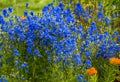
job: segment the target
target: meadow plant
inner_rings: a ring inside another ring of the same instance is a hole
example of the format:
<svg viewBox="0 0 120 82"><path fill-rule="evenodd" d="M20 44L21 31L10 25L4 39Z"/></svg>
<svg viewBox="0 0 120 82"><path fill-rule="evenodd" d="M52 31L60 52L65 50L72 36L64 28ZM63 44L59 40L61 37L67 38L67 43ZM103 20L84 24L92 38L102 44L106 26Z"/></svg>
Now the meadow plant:
<svg viewBox="0 0 120 82"><path fill-rule="evenodd" d="M111 30L111 25L110 18L104 15L102 10L100 9L96 12L95 17L87 9L84 9L80 3L77 3L74 11L69 8L64 8L64 4L60 3L56 6L52 3L51 3L47 5L42 9L42 15L43 16L39 17L31 11L30 13L26 10L24 11L24 15L20 16L12 15L11 17L12 9L10 6L8 9L3 9L0 16L0 71L0 75L5 75L7 80L11 82L21 81L28 82L78 82L88 82L110 82L114 81L117 76L115 76L119 70L119 64L112 64L109 62L109 58L114 57L118 57L119 55L120 47L119 42L120 44L120 38L119 33L116 29L113 33ZM26 3L27 8L29 3ZM104 75L100 74L104 72Z"/></svg>

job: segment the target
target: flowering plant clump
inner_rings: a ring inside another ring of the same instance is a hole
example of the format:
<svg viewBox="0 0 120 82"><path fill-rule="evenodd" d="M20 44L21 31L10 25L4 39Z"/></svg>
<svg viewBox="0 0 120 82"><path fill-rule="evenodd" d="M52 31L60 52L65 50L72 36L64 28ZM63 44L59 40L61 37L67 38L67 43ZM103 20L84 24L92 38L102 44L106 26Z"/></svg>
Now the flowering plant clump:
<svg viewBox="0 0 120 82"><path fill-rule="evenodd" d="M24 15L20 16L16 16L16 15L11 16L12 10L11 6L7 9L3 9L2 13L0 16L0 52L0 71L0 75L5 75L7 80L10 81L14 82L18 81L33 82L58 82L56 81L63 82L84 82L88 81L93 82L97 82L97 78L103 78L103 76L99 75L99 71L101 71L99 66L105 66L104 68L108 67L107 62L110 57L110 62L111 60L112 62L111 57L116 56L118 56L118 54L120 50L120 45L117 44L120 42L119 37L120 37L118 31L115 31L112 33L106 30L101 26L100 27L98 23L94 18L94 16L91 16L91 13L87 12L87 9L82 8L81 4L77 3L75 8L74 10L70 10L70 8L64 8L64 4L60 3L56 6L55 7L53 3L50 3L42 9L42 15L43 16L39 17L31 11L30 13L26 10L24 11ZM110 29L110 20L108 17L104 16L101 10L98 14L97 13L98 17L99 23L105 24L105 28ZM81 21L81 16L83 18L91 18L91 21L89 21L88 26L85 21ZM108 78L105 82L110 82L109 77ZM114 68L112 69L118 70L118 67L117 69L112 66L110 66ZM104 63L101 63L101 60L102 58ZM117 72L111 72L115 74ZM105 80L107 76L106 74L105 78ZM28 2L26 5L27 5L28 8ZM94 76L90 76L88 75L93 75ZM95 66L95 68L93 67L91 66ZM115 79L114 77L113 80ZM97 76L98 73L98 77Z"/></svg>

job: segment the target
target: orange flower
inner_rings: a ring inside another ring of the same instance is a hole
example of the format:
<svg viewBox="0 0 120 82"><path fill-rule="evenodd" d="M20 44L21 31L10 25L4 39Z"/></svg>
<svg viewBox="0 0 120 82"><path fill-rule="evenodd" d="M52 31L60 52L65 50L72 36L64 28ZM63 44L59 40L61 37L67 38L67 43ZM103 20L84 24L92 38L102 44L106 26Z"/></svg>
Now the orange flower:
<svg viewBox="0 0 120 82"><path fill-rule="evenodd" d="M115 63L116 62L116 58L114 57L112 57L109 59L110 63Z"/></svg>
<svg viewBox="0 0 120 82"><path fill-rule="evenodd" d="M23 15L19 18L23 19L27 18Z"/></svg>
<svg viewBox="0 0 120 82"><path fill-rule="evenodd" d="M115 57L112 57L109 59L110 63L119 64L120 64L120 59Z"/></svg>
<svg viewBox="0 0 120 82"><path fill-rule="evenodd" d="M116 64L120 64L120 59L117 58L116 60Z"/></svg>
<svg viewBox="0 0 120 82"><path fill-rule="evenodd" d="M97 70L93 67L92 67L88 69L87 68L86 72L88 75L97 74Z"/></svg>

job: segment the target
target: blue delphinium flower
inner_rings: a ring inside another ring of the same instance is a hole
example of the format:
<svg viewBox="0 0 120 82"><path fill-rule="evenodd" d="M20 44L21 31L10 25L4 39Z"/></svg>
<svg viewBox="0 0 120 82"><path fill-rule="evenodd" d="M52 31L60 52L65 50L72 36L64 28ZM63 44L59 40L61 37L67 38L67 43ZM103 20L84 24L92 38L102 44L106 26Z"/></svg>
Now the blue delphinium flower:
<svg viewBox="0 0 120 82"><path fill-rule="evenodd" d="M17 60L14 62L14 66L17 66L19 62L19 60Z"/></svg>
<svg viewBox="0 0 120 82"><path fill-rule="evenodd" d="M26 9L24 12L24 16L28 16L28 11Z"/></svg>
<svg viewBox="0 0 120 82"><path fill-rule="evenodd" d="M42 57L42 55L40 54L36 55L39 57Z"/></svg>
<svg viewBox="0 0 120 82"><path fill-rule="evenodd" d="M6 76L2 75L0 79L0 82L9 82L6 80Z"/></svg>
<svg viewBox="0 0 120 82"><path fill-rule="evenodd" d="M26 68L28 67L28 64L25 62L23 62L19 67L19 69Z"/></svg>
<svg viewBox="0 0 120 82"><path fill-rule="evenodd" d="M114 36L118 36L119 34L119 33L116 29L113 34Z"/></svg>
<svg viewBox="0 0 120 82"><path fill-rule="evenodd" d="M26 7L30 6L29 5L28 1L27 3L26 1Z"/></svg>
<svg viewBox="0 0 120 82"><path fill-rule="evenodd" d="M64 7L64 6L62 2L60 3L59 3L58 7L60 7L63 11Z"/></svg>
<svg viewBox="0 0 120 82"><path fill-rule="evenodd" d="M44 6L44 8L42 10L43 14L44 13L48 10L48 6Z"/></svg>
<svg viewBox="0 0 120 82"><path fill-rule="evenodd" d="M0 82L2 82L2 79L0 77Z"/></svg>
<svg viewBox="0 0 120 82"><path fill-rule="evenodd" d="M26 79L24 78L23 76L21 79L22 81Z"/></svg>
<svg viewBox="0 0 120 82"><path fill-rule="evenodd" d="M2 12L3 16L5 17L9 16L7 9L3 9Z"/></svg>
<svg viewBox="0 0 120 82"><path fill-rule="evenodd" d="M26 52L32 54L32 48L31 47L27 47L26 50Z"/></svg>
<svg viewBox="0 0 120 82"><path fill-rule="evenodd" d="M76 79L77 81L78 82L87 82L87 81L84 76L83 74L78 74Z"/></svg>
<svg viewBox="0 0 120 82"><path fill-rule="evenodd" d="M2 67L2 62L0 62L0 67Z"/></svg>
<svg viewBox="0 0 120 82"><path fill-rule="evenodd" d="M102 12L100 11L99 10L97 14L99 19L101 18L102 19L104 17Z"/></svg>
<svg viewBox="0 0 120 82"><path fill-rule="evenodd" d="M39 54L39 50L38 49L34 49L33 53L34 55L38 55Z"/></svg>
<svg viewBox="0 0 120 82"><path fill-rule="evenodd" d="M107 17L105 17L105 22L107 26L110 22L109 18Z"/></svg>
<svg viewBox="0 0 120 82"><path fill-rule="evenodd" d="M11 13L13 11L12 7L8 7L8 11Z"/></svg>
<svg viewBox="0 0 120 82"><path fill-rule="evenodd" d="M14 30L11 28L9 29L8 30L8 35L13 35L14 34Z"/></svg>
<svg viewBox="0 0 120 82"><path fill-rule="evenodd" d="M76 54L74 54L73 57L75 63L79 65L83 64L82 63L82 60L80 56Z"/></svg>
<svg viewBox="0 0 120 82"><path fill-rule="evenodd" d="M0 16L0 24L4 24L5 23L4 18L1 14Z"/></svg>
<svg viewBox="0 0 120 82"><path fill-rule="evenodd" d="M83 11L82 5L79 3L76 4L76 6L75 11L76 15L79 15L77 16L82 15Z"/></svg>
<svg viewBox="0 0 120 82"><path fill-rule="evenodd" d="M102 6L102 2L98 2L98 6Z"/></svg>
<svg viewBox="0 0 120 82"><path fill-rule="evenodd" d="M33 10L32 12L31 10L30 15L32 15L33 17L34 13Z"/></svg>
<svg viewBox="0 0 120 82"><path fill-rule="evenodd" d="M33 46L34 43L33 43L32 39L28 38L26 42L26 45L29 46Z"/></svg>
<svg viewBox="0 0 120 82"><path fill-rule="evenodd" d="M91 61L92 60L86 60L84 61L86 65L86 68L88 68L92 66Z"/></svg>
<svg viewBox="0 0 120 82"><path fill-rule="evenodd" d="M13 55L14 56L20 56L18 49L14 48Z"/></svg>
<svg viewBox="0 0 120 82"><path fill-rule="evenodd" d="M116 18L117 16L115 13L111 15L112 18Z"/></svg>
<svg viewBox="0 0 120 82"><path fill-rule="evenodd" d="M23 41L24 41L26 37L25 34L21 33L19 36L20 40Z"/></svg>
<svg viewBox="0 0 120 82"><path fill-rule="evenodd" d="M120 42L120 35L117 40L117 42Z"/></svg>
<svg viewBox="0 0 120 82"><path fill-rule="evenodd" d="M91 52L88 50L86 50L85 54L88 59L90 58Z"/></svg>

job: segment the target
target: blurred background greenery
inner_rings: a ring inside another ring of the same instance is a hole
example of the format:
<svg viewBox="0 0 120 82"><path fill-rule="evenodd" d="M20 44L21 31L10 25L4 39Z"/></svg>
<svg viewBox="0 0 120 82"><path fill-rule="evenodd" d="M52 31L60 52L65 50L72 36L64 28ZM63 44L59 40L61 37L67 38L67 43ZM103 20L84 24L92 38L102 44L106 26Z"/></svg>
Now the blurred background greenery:
<svg viewBox="0 0 120 82"><path fill-rule="evenodd" d="M41 10L43 7L44 6L53 1L54 0L0 0L0 10L3 10L1 9L6 8L10 6L13 7L14 11L15 14L18 15L23 15L23 11L27 9L27 10L32 11L33 10L36 14L37 12L37 14L41 12ZM26 8L26 4L25 6L26 2L30 3L29 4L28 8Z"/></svg>

